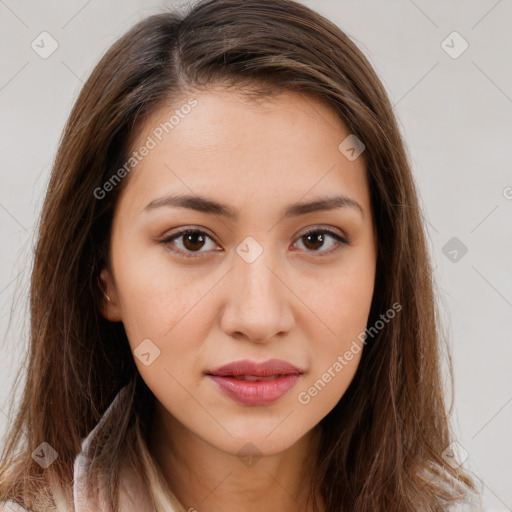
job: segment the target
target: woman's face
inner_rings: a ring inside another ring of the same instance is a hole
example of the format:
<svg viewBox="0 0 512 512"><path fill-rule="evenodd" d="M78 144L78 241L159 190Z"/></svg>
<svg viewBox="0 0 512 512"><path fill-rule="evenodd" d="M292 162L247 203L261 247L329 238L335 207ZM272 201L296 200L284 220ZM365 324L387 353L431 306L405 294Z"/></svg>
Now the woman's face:
<svg viewBox="0 0 512 512"><path fill-rule="evenodd" d="M111 302L104 303L103 314L111 320L123 322L139 373L157 398L157 413L173 432L187 432L220 449L235 455L244 445L263 455L281 452L294 444L323 419L342 397L354 376L361 357L360 334L365 330L373 294L376 260L376 239L363 158L338 147L350 134L334 112L314 98L289 91L262 104L249 103L236 93L212 88L171 108L162 109L149 119L132 148L140 157L131 173L115 210L111 240L111 275L105 268L101 276ZM254 367L235 364L233 368L213 375L220 367L240 360L262 364L272 359L282 360L275 365ZM177 109L179 114L165 126Z"/></svg>

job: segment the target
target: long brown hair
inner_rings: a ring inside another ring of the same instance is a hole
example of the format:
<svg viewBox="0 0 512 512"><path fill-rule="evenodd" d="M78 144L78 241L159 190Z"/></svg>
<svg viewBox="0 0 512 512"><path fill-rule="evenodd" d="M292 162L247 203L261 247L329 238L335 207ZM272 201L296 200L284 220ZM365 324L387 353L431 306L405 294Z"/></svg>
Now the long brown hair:
<svg viewBox="0 0 512 512"><path fill-rule="evenodd" d="M326 512L440 511L476 485L467 470L449 465L441 455L453 440L441 377L442 335L422 214L408 158L387 93L364 55L339 27L305 6L290 0L208 0L192 4L185 13L176 11L153 15L136 24L108 50L84 85L64 128L40 219L30 290L30 342L26 382L17 414L9 432L0 465L0 498L15 500L35 510L55 510L58 499L71 503L73 463L84 439L122 387L129 385L125 400L95 447L90 473L107 483L111 508L116 511L120 460L133 467L157 503L146 443L154 398L138 374L122 323L107 322L99 312L98 275L108 260L111 223L116 202L129 177L100 199L94 194L128 159L138 127L165 102L176 104L188 94L221 83L257 98L292 90L324 100L365 146L364 158L379 242L375 289L368 324L372 325L396 302L403 308L366 346L354 379L339 403L321 422L321 441L312 488L323 497ZM55 449L59 457L44 470L30 455L44 441ZM448 367L453 388L451 360Z"/></svg>

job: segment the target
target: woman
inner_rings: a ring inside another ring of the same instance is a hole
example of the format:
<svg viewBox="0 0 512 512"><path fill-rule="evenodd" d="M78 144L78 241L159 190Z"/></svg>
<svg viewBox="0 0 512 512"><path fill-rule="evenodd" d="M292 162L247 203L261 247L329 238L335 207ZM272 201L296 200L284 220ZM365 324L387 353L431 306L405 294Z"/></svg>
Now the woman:
<svg viewBox="0 0 512 512"><path fill-rule="evenodd" d="M111 47L86 82L70 116L60 144L43 209L31 283L31 344L26 386L2 459L0 489L5 509L18 503L28 510L183 510L205 512L220 510L385 511L443 511L463 502L476 485L463 467L445 455L454 447L442 388L439 357L441 337L423 221L409 164L387 94L366 58L338 27L303 5L287 0L209 0L193 5L187 14L167 13L149 17L136 25Z"/></svg>

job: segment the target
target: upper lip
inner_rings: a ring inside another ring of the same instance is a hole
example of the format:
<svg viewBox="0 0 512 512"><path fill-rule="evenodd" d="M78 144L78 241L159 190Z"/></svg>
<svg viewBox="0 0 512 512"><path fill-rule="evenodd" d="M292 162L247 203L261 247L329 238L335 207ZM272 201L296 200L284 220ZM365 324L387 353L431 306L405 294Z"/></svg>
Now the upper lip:
<svg viewBox="0 0 512 512"><path fill-rule="evenodd" d="M260 377L280 375L302 374L303 370L286 361L279 359L271 359L263 362L259 362L248 360L240 360L231 362L216 369L205 372L209 375L220 376L235 376L244 375Z"/></svg>

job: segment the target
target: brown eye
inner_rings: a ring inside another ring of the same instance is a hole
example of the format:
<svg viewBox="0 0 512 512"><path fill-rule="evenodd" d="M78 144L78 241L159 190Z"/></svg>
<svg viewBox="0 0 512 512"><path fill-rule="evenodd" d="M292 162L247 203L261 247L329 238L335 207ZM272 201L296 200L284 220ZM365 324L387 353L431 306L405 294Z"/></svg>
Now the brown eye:
<svg viewBox="0 0 512 512"><path fill-rule="evenodd" d="M171 250L185 257L195 257L204 252L208 250L200 250L207 246L207 242L209 239L212 243L213 239L205 232L197 229L187 229L174 234L164 239L160 243L166 246ZM215 247L215 243L213 243L213 247Z"/></svg>
<svg viewBox="0 0 512 512"><path fill-rule="evenodd" d="M210 250L215 250L216 245L212 238L205 232L201 230L188 228L172 235L159 242L174 252L184 257L199 257L202 253L206 253ZM316 253L320 256L328 255L342 248L350 242L333 231L326 229L314 229L303 234L299 239L303 244L307 252ZM208 250L208 240L212 244ZM327 249L321 250L327 246Z"/></svg>
<svg viewBox="0 0 512 512"><path fill-rule="evenodd" d="M314 230L311 230L303 234L298 240L303 240L303 244L309 252L316 252L321 253L322 257L326 253L331 253L339 249L344 245L348 245L348 241L331 230L323 229L318 229ZM335 249L319 250L326 245L333 247ZM329 239L335 240L329 244Z"/></svg>
<svg viewBox="0 0 512 512"><path fill-rule="evenodd" d="M309 249L316 250L320 249L325 242L325 234L320 232L316 232L307 234L302 237L305 241L305 246Z"/></svg>
<svg viewBox="0 0 512 512"><path fill-rule="evenodd" d="M192 251L196 251L202 248L205 242L205 238L203 234L198 232L189 233L182 235L183 239L183 244L186 249Z"/></svg>

